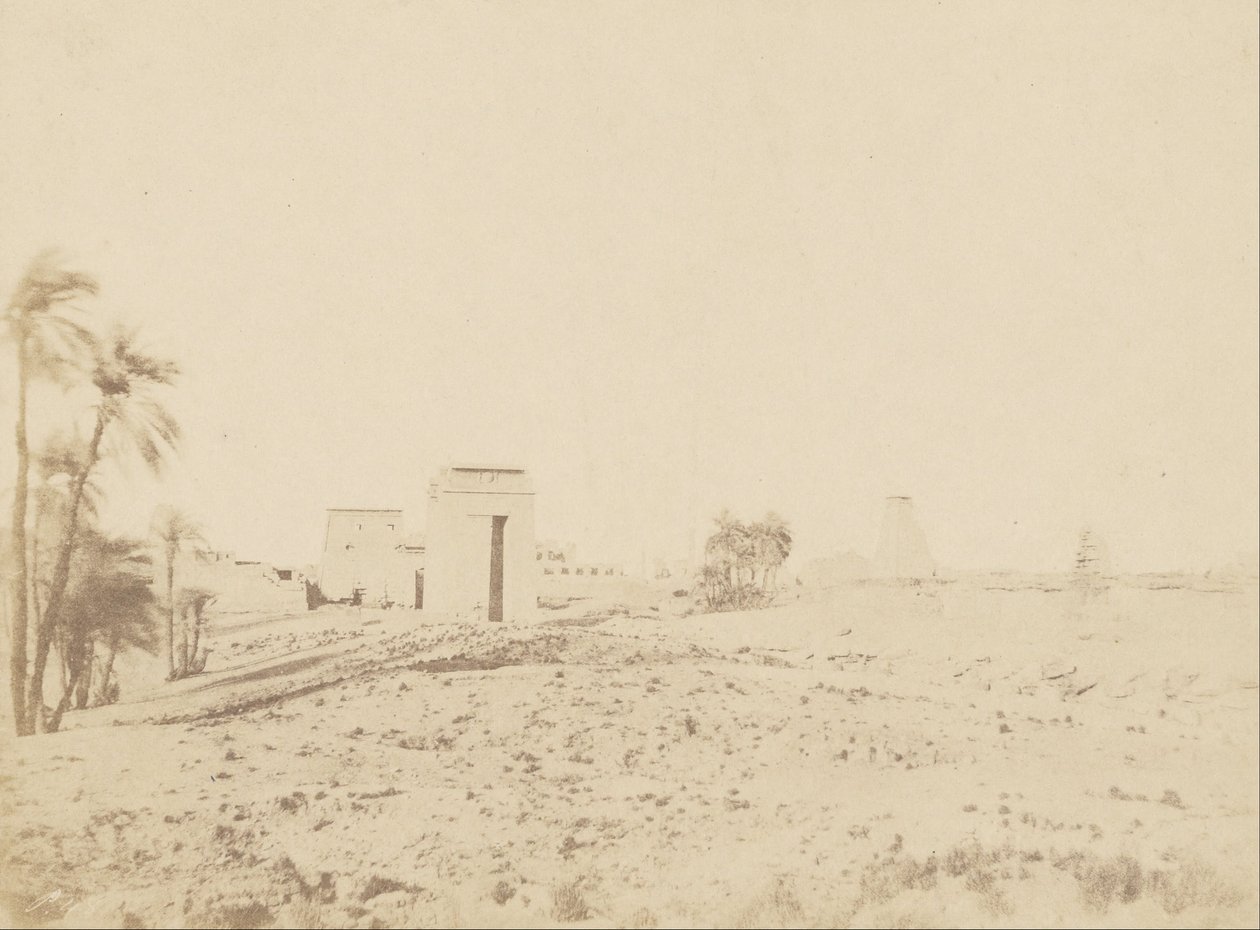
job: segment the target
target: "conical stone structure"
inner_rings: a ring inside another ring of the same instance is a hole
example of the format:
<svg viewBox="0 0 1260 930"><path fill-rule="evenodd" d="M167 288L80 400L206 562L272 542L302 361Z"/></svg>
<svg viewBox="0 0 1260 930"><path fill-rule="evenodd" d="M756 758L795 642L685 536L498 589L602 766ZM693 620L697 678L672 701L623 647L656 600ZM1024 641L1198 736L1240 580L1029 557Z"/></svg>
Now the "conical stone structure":
<svg viewBox="0 0 1260 930"><path fill-rule="evenodd" d="M914 517L911 498L903 496L887 497L880 542L873 567L875 577L900 579L928 578L934 574L935 564L931 556L925 535Z"/></svg>

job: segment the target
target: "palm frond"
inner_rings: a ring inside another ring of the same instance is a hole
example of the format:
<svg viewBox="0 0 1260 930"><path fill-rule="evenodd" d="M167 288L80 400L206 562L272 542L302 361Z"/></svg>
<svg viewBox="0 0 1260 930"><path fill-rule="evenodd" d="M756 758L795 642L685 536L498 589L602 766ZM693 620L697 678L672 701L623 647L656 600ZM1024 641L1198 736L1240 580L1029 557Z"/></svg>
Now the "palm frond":
<svg viewBox="0 0 1260 930"><path fill-rule="evenodd" d="M10 307L18 309L23 314L38 314L46 311L55 304L67 301L81 295L95 295L99 288L95 279L85 273L65 270L61 265L57 251L53 249L46 249L35 256L17 286L10 300Z"/></svg>
<svg viewBox="0 0 1260 930"><path fill-rule="evenodd" d="M120 649L137 648L156 653L158 645L156 614L157 602L151 586L151 562L144 542L130 537L105 535L92 525L81 529L81 538L73 560L70 584L61 614L61 623L72 637L97 637Z"/></svg>
<svg viewBox="0 0 1260 930"><path fill-rule="evenodd" d="M186 545L208 545L202 527L186 513L168 504L156 507L151 522L151 532L154 537L165 545L169 551L177 551Z"/></svg>
<svg viewBox="0 0 1260 930"><path fill-rule="evenodd" d="M63 270L57 263L55 253L46 252L39 255L28 269L12 297L5 319L9 337L21 346L28 377L67 388L77 382L91 365L96 340L90 329L69 314L70 310L82 311L69 305L69 301L81 296L95 294L97 290L96 282L87 275Z"/></svg>
<svg viewBox="0 0 1260 930"><path fill-rule="evenodd" d="M58 475L74 476L84 468L88 458L87 444L80 437L61 431L50 435L34 453L32 459L36 474L45 481Z"/></svg>
<svg viewBox="0 0 1260 930"><path fill-rule="evenodd" d="M155 391L173 384L179 373L179 366L174 362L137 349L139 337L136 330L115 325L101 343L92 380L101 393L105 417L120 426L112 438L111 449L121 453L125 444L135 451L143 462L154 471L160 470L168 453L173 452L180 438L180 428L173 415L161 403Z"/></svg>

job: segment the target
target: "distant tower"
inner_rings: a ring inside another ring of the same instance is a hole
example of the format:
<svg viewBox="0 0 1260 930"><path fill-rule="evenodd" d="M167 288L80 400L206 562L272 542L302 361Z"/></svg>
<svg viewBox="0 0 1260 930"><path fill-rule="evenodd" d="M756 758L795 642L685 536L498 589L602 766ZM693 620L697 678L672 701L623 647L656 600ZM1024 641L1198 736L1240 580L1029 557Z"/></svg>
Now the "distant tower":
<svg viewBox="0 0 1260 930"><path fill-rule="evenodd" d="M1109 574L1111 570L1109 554L1105 543L1092 529L1086 528L1080 534L1076 559L1074 567L1077 578L1082 581L1096 581Z"/></svg>
<svg viewBox="0 0 1260 930"><path fill-rule="evenodd" d="M880 542L873 567L875 576L885 578L926 578L934 575L935 565L930 554L925 536L914 517L911 498L904 496L887 497Z"/></svg>

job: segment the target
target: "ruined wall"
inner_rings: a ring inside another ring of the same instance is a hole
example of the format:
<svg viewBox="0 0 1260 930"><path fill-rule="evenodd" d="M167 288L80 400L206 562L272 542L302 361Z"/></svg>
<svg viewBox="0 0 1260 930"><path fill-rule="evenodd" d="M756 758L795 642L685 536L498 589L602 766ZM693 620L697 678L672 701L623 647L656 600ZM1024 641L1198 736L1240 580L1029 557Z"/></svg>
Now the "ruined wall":
<svg viewBox="0 0 1260 930"><path fill-rule="evenodd" d="M302 572L293 571L288 579L282 579L274 567L266 563L228 559L209 559L184 551L176 562L176 584L178 588L200 587L216 593L214 610L221 613L233 613L257 610L299 610L305 607L305 592ZM160 562L155 565L159 589L165 582ZM164 589L159 596L165 597Z"/></svg>
<svg viewBox="0 0 1260 930"><path fill-rule="evenodd" d="M415 571L423 566L422 554L403 548L404 538L403 514L401 510L346 510L329 510L326 537L319 582L323 596L332 601L352 599L356 589L361 590L364 604L375 604L384 599L407 606L415 606Z"/></svg>

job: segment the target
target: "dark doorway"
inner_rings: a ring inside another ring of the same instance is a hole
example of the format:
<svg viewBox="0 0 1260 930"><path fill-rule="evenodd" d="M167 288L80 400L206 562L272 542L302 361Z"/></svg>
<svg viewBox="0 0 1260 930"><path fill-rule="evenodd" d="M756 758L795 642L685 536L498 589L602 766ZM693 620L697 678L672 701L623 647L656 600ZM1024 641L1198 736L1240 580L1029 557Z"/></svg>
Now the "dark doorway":
<svg viewBox="0 0 1260 930"><path fill-rule="evenodd" d="M490 553L490 569L488 611L488 619L493 622L501 622L503 618L503 575L504 529L507 516L493 516Z"/></svg>

